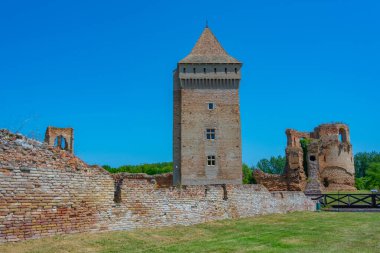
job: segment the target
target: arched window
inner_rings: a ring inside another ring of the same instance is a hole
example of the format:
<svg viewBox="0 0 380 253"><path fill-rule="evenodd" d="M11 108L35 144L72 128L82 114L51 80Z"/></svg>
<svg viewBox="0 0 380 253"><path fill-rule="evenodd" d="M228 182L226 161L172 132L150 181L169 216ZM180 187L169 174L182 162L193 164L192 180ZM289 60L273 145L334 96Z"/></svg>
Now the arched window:
<svg viewBox="0 0 380 253"><path fill-rule="evenodd" d="M186 68L183 68L183 73L186 73Z"/></svg>
<svg viewBox="0 0 380 253"><path fill-rule="evenodd" d="M225 72L227 75L227 68L225 68Z"/></svg>
<svg viewBox="0 0 380 253"><path fill-rule="evenodd" d="M206 74L206 68L202 69L204 70L204 74Z"/></svg>
<svg viewBox="0 0 380 253"><path fill-rule="evenodd" d="M195 75L196 71L196 68L193 68L193 72Z"/></svg>
<svg viewBox="0 0 380 253"><path fill-rule="evenodd" d="M235 68L235 74L237 74L238 70L237 72L237 68Z"/></svg>
<svg viewBox="0 0 380 253"><path fill-rule="evenodd" d="M56 137L54 142L54 146L60 148L62 150L66 150L68 149L67 140L61 135Z"/></svg>
<svg viewBox="0 0 380 253"><path fill-rule="evenodd" d="M347 137L346 130L342 128L339 130L339 135L338 139L339 137L339 142L347 142Z"/></svg>
<svg viewBox="0 0 380 253"><path fill-rule="evenodd" d="M216 75L217 71L217 68L214 68L214 72Z"/></svg>

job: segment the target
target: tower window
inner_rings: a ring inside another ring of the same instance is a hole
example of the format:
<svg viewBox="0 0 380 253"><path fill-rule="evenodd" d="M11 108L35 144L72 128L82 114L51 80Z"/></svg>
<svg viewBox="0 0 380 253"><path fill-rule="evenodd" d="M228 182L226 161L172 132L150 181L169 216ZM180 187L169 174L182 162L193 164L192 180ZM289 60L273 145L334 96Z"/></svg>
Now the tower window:
<svg viewBox="0 0 380 253"><path fill-rule="evenodd" d="M225 68L225 72L227 75L227 68Z"/></svg>
<svg viewBox="0 0 380 253"><path fill-rule="evenodd" d="M203 69L203 70L206 75L206 68Z"/></svg>
<svg viewBox="0 0 380 253"><path fill-rule="evenodd" d="M195 75L196 71L196 68L193 68L193 72Z"/></svg>
<svg viewBox="0 0 380 253"><path fill-rule="evenodd" d="M237 68L235 68L235 74L237 74Z"/></svg>
<svg viewBox="0 0 380 253"><path fill-rule="evenodd" d="M215 108L215 104L213 103L208 103L208 109L210 110L214 110Z"/></svg>
<svg viewBox="0 0 380 253"><path fill-rule="evenodd" d="M345 129L341 128L340 130L339 128L339 137L338 135L339 142L347 142L347 135Z"/></svg>
<svg viewBox="0 0 380 253"><path fill-rule="evenodd" d="M217 68L214 68L214 72L216 75L217 71Z"/></svg>
<svg viewBox="0 0 380 253"><path fill-rule="evenodd" d="M186 73L186 68L183 68L183 73Z"/></svg>
<svg viewBox="0 0 380 253"><path fill-rule="evenodd" d="M206 132L206 138L209 140L215 140L216 133L215 135L215 129L207 129Z"/></svg>
<svg viewBox="0 0 380 253"><path fill-rule="evenodd" d="M211 156L207 156L207 165L210 166L215 166L216 162L215 157L214 155L209 155Z"/></svg>

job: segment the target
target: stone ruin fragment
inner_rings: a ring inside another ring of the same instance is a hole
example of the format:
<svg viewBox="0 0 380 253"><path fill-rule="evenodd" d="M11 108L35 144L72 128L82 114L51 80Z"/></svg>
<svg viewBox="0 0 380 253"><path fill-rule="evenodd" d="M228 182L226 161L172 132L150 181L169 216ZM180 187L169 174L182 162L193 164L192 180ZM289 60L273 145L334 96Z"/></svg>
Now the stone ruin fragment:
<svg viewBox="0 0 380 253"><path fill-rule="evenodd" d="M268 174L258 170L253 173L257 183L262 184L271 191L303 191L308 194L318 194L324 192L328 192L342 190L347 191L356 190L355 185L355 173L352 146L350 142L349 127L344 124L339 123L335 124L323 124L315 128L313 132L301 132L291 129L286 130L287 139L286 158L286 166L283 175ZM304 143L302 146L300 140Z"/></svg>

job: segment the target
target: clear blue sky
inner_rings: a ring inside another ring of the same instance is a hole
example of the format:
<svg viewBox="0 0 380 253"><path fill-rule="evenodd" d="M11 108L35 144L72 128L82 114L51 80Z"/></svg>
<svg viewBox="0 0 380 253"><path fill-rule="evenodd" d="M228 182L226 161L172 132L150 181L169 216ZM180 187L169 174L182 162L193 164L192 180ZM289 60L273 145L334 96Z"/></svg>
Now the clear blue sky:
<svg viewBox="0 0 380 253"><path fill-rule="evenodd" d="M206 18L212 30L229 54L243 62L241 89L241 106L243 149L243 161L252 165L262 158L283 154L286 143L285 128L311 131L317 124L339 121L349 124L354 152L380 150L380 1L327 0L229 1L61 1L4 1L0 2L0 89L1 107L0 128L7 128L42 137L48 125L75 128L75 152L88 163L119 165L172 160L172 74L177 62L189 53L204 28Z"/></svg>

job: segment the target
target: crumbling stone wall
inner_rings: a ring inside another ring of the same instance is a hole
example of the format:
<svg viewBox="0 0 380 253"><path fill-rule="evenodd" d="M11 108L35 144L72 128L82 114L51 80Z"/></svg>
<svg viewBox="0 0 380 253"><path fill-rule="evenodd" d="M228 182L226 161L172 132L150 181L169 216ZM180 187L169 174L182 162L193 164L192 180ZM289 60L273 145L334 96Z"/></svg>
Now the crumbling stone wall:
<svg viewBox="0 0 380 253"><path fill-rule="evenodd" d="M258 182L264 185L271 190L303 190L307 193L314 194L331 191L344 190L355 190L354 183L354 164L352 150L352 146L350 140L349 129L346 124L323 124L315 128L313 132L301 132L291 129L286 129L287 141L286 155L287 163L284 175L267 175L261 172L255 172L255 177ZM306 154L305 155L300 143L301 138L307 140ZM306 179L304 171L308 171ZM302 160L307 157L306 163Z"/></svg>
<svg viewBox="0 0 380 253"><path fill-rule="evenodd" d="M298 147L286 147L286 166L282 175L265 173L259 170L254 170L254 177L258 184L264 185L268 190L273 191L304 191L306 186L306 176L303 167L303 155L302 148L297 146Z"/></svg>
<svg viewBox="0 0 380 253"><path fill-rule="evenodd" d="M180 224L187 225L222 219L252 216L259 214L309 210L314 210L314 203L301 192L281 192L271 193L259 185L202 185L182 187L171 187L172 174L153 176L123 173L111 174L97 166L89 166L69 152L48 146L47 144L25 138L21 135L16 135L4 130L0 130L0 242L8 242L68 233L108 230L128 230L136 228L167 226Z"/></svg>
<svg viewBox="0 0 380 253"><path fill-rule="evenodd" d="M277 213L284 213L292 211L297 211L314 210L315 204L301 192L275 192L271 193L261 185L197 185L177 187L158 187L156 183L149 179L133 178L128 175L123 181L121 189L121 201L112 211L113 214L111 227L115 230L177 225L190 225L210 221L231 218L248 217L260 214Z"/></svg>
<svg viewBox="0 0 380 253"><path fill-rule="evenodd" d="M74 132L73 128L61 128L53 127L49 126L46 131L45 134L45 142L50 146L55 146L59 148L67 151L71 153L73 153L74 141Z"/></svg>

